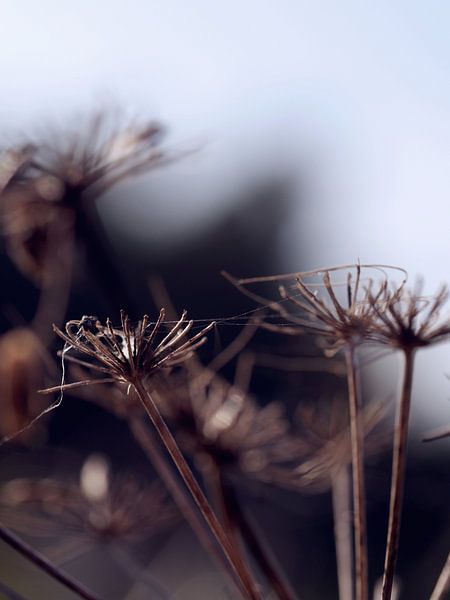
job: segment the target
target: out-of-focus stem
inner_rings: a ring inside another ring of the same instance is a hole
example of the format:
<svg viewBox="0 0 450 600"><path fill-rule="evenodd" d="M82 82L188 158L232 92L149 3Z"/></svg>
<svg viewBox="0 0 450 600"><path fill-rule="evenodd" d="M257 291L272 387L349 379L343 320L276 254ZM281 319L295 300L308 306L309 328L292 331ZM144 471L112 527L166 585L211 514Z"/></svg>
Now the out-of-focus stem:
<svg viewBox="0 0 450 600"><path fill-rule="evenodd" d="M344 467L332 475L331 486L333 509L335 539L339 596L340 600L353 600L353 559L352 540L351 507L350 479L347 467Z"/></svg>
<svg viewBox="0 0 450 600"><path fill-rule="evenodd" d="M407 452L408 431L414 362L414 350L405 350L403 354L404 358L404 367L399 402L397 406L393 453L389 516L387 540L384 568L382 594L382 600L391 600L395 569L398 553L405 476Z"/></svg>
<svg viewBox="0 0 450 600"><path fill-rule="evenodd" d="M10 531L0 524L0 539L27 559L51 577L59 582L68 589L72 591L80 597L86 600L101 600L98 596L86 588L80 583L73 578L56 567L42 555Z"/></svg>
<svg viewBox="0 0 450 600"><path fill-rule="evenodd" d="M232 571L236 574L241 584L242 590L246 597L252 600L260 600L261 596L248 568L234 548L217 518L187 463L176 442L160 413L151 396L140 381L135 381L133 385L140 400L170 456L179 472L200 512L223 551Z"/></svg>
<svg viewBox="0 0 450 600"><path fill-rule="evenodd" d="M346 360L349 402L351 440L352 471L354 528L355 542L355 576L356 600L368 600L368 577L367 554L366 511L366 502L364 478L364 426L362 416L358 374L357 357L353 346L349 345L346 350Z"/></svg>
<svg viewBox="0 0 450 600"><path fill-rule="evenodd" d="M449 554L442 570L432 594L429 600L444 600L449 597L450 591L450 554Z"/></svg>
<svg viewBox="0 0 450 600"><path fill-rule="evenodd" d="M225 479L223 474L218 469L218 475L217 482L220 487L217 495L221 497L221 502L224 514L224 521L227 525L227 530L230 530L230 535L238 542L238 533L240 533L250 552L259 565L262 572L280 600L295 600L296 596L278 570L273 558L269 554L258 537L255 533L239 503L233 488Z"/></svg>
<svg viewBox="0 0 450 600"><path fill-rule="evenodd" d="M190 499L186 494L179 479L175 475L160 452L160 446L151 433L141 420L142 419L134 418L128 421L130 429L135 439L154 467L167 489L181 513L189 524L209 556L216 557L219 563L226 568L228 567L222 552L219 552L217 547L210 536L209 529L205 530L206 524L194 507Z"/></svg>

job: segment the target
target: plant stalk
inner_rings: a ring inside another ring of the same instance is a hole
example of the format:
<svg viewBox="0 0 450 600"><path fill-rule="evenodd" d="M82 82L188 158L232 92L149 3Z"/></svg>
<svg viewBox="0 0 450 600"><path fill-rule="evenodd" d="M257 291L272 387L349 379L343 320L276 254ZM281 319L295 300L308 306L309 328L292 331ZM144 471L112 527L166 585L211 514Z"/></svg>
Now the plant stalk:
<svg viewBox="0 0 450 600"><path fill-rule="evenodd" d="M414 363L414 350L403 350L404 366L399 402L397 407L392 464L392 472L387 542L384 567L382 593L382 600L390 600L393 586L396 562L398 554L405 476L407 453L408 431Z"/></svg>
<svg viewBox="0 0 450 600"><path fill-rule="evenodd" d="M331 480L331 486L336 553L339 595L340 600L353 600L353 558L352 537L350 480L348 468L344 467L332 475Z"/></svg>
<svg viewBox="0 0 450 600"><path fill-rule="evenodd" d="M101 598L86 588L80 583L73 578L56 567L42 555L2 525L0 523L0 539L27 559L40 569L82 598L86 600L99 600Z"/></svg>
<svg viewBox="0 0 450 600"><path fill-rule="evenodd" d="M450 592L450 554L449 554L431 596L429 600L445 600L448 596Z"/></svg>
<svg viewBox="0 0 450 600"><path fill-rule="evenodd" d="M209 556L214 556L223 568L228 569L228 564L222 552L220 552L210 536L210 529L205 530L206 523L202 520L186 493L181 484L161 454L159 445L153 435L140 419L136 418L128 419L129 427L135 439L154 467L173 499L179 510L191 527L200 542ZM237 583L239 586L239 579Z"/></svg>
<svg viewBox="0 0 450 600"><path fill-rule="evenodd" d="M241 584L242 590L246 597L252 600L261 600L260 594L247 565L243 562L227 536L199 485L172 435L153 400L150 394L139 380L133 382L137 394L163 443L174 463L199 510L222 550L232 570L237 576Z"/></svg>
<svg viewBox="0 0 450 600"><path fill-rule="evenodd" d="M226 481L224 475L217 467L218 473L217 482L218 486L217 496L221 498L221 503L224 516L224 523L227 524L226 530L231 529L231 539L237 539L239 532L249 549L252 555L259 565L262 572L280 600L295 600L296 596L279 572L275 564L273 559L266 550L257 536L240 506L233 487Z"/></svg>
<svg viewBox="0 0 450 600"><path fill-rule="evenodd" d="M355 542L355 578L356 600L368 600L368 575L367 552L366 509L366 503L364 477L364 427L361 408L361 402L357 360L355 348L350 344L345 351L346 361L349 402L351 443L353 499L353 518Z"/></svg>

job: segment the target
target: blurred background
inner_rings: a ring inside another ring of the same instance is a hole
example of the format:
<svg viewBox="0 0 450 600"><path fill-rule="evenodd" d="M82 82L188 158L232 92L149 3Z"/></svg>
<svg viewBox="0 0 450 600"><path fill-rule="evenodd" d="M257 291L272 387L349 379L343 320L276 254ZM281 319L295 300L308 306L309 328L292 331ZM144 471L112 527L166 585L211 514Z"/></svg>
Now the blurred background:
<svg viewBox="0 0 450 600"><path fill-rule="evenodd" d="M222 268L239 277L296 271L353 262L394 264L406 268L412 281L423 275L426 291L432 294L440 283L449 281L448 205L450 140L449 7L445 2L293 2L248 2L108 1L67 3L25 0L0 6L1 147L9 147L30 139L43 139L53 129L75 129L88 112L110 106L122 106L126 115L163 124L162 148L170 156L179 157L168 165L116 186L96 202L98 216L112 256L137 313L149 310L148 281L163 281L177 310L187 308L196 319L228 317L253 307L219 275ZM409 488L399 569L405 600L426 598L446 556L450 537L448 440L422 445L423 432L450 422L448 347L436 347L419 355L415 384ZM329 498L302 496L258 489L243 492L243 501L253 508L302 599L337 598ZM25 449L16 445L0 448L1 479L77 472L90 453L101 453L118 469L132 468L145 473L147 465L119 425L97 407L67 403L53 416L47 441ZM178 598L222 598L214 568L206 556L190 553L192 571L174 580L168 557L179 551L178 566L185 561L186 549L197 544L187 526L177 525L146 556L153 572L172 582ZM3 330L32 320L38 297L37 289L17 272L3 248L1 304ZM372 582L381 574L390 466L387 455L368 474ZM76 285L69 300L68 319L88 313L105 317L117 309L110 293L96 289L80 265L76 270ZM130 589L133 576L114 573L107 584L80 559L71 570L108 598L142 599L149 590ZM263 404L284 394L309 395L311 377L287 383L283 372L257 373L253 385ZM395 390L396 356L384 359L365 371L366 393L386 397ZM70 598L62 591L43 591L48 582L30 572L27 599ZM24 567L3 549L0 575L13 584ZM210 349L216 351L237 335L238 327L219 327ZM263 336L260 346L284 346ZM125 449L118 448L110 431L117 431Z"/></svg>

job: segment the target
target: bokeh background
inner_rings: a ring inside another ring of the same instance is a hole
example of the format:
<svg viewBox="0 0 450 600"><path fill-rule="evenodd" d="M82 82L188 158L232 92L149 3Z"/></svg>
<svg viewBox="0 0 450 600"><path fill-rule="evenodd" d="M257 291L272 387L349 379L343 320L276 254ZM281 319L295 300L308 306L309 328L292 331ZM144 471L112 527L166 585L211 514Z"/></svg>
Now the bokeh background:
<svg viewBox="0 0 450 600"><path fill-rule="evenodd" d="M357 261L398 265L407 269L412 280L423 275L426 291L433 292L439 284L449 280L448 206L450 141L449 6L444 2L261 2L107 1L68 3L24 0L0 6L0 129L3 148L32 135L43 137L50 126L76 125L80 116L102 106L119 105L130 114L158 121L167 128L163 146L171 153L187 154L172 164L115 189L97 204L116 261L139 308L146 310L148 278L161 276L177 308L187 307L195 319L231 316L251 307L220 275L221 268L242 276L295 271ZM449 443L445 440L424 446L422 433L450 421L449 351L441 346L421 354L416 372L409 486L400 567L405 599L425 599L447 553L450 537L448 459ZM304 598L336 598L329 500L255 490L244 494ZM65 405L52 423L49 445L31 450L1 448L2 478L36 473L77 469L91 451L104 453L116 467L145 470L147 465L128 439L119 448L111 438L111 428L120 426L108 421L105 435L97 433L108 416L90 406ZM190 575L185 565L186 549L197 543L181 525L148 560L154 573L166 570L166 579L174 579L167 557L179 551L180 579L173 584L180 598L222 598L214 585L217 575L199 549ZM381 574L389 465L388 457L369 472L373 581ZM36 299L35 291L15 273L3 251L2 302L4 330L10 325L11 304L25 320L32 317ZM366 392L384 397L392 393L397 365L395 357L386 358L365 371ZM74 292L69 309L72 318L84 313L109 314L108 299L88 293L89 285ZM257 377L255 387L265 402L281 393L283 373ZM69 598L61 591L44 591L48 582L29 574L28 598ZM86 569L86 559L72 569L101 592L105 578ZM113 578L104 592L108 598L124 598L128 584L116 582L108 564L105 569ZM0 570L16 581L16 558L4 552ZM234 337L234 327L219 329L217 346Z"/></svg>

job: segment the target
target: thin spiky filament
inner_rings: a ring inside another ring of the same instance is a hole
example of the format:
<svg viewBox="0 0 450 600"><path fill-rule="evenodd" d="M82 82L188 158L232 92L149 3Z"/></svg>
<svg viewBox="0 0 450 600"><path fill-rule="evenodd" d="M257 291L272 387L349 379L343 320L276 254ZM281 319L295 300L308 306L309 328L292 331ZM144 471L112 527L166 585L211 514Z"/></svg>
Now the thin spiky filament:
<svg viewBox="0 0 450 600"><path fill-rule="evenodd" d="M146 314L136 327L131 326L128 316L122 310L121 315L121 329L115 329L108 318L104 327L95 317L84 317L80 320L68 321L64 333L55 326L54 331L65 341L68 349L74 349L100 363L86 363L91 369L105 374L122 383L133 384L136 379L147 379L161 369L172 367L188 359L196 349L205 343L207 334L214 326L213 322L191 337L187 337L193 325L193 320L187 321L185 310L179 320L159 342L155 342L165 317L165 310L161 309L157 321L152 324Z"/></svg>

